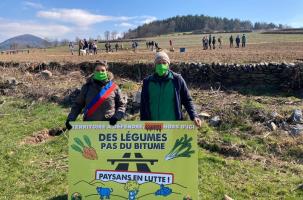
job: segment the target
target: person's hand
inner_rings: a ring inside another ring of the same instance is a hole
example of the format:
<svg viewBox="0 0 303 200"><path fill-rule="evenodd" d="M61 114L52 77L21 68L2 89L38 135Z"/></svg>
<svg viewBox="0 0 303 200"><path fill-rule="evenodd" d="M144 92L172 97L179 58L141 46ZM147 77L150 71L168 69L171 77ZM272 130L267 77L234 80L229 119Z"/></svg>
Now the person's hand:
<svg viewBox="0 0 303 200"><path fill-rule="evenodd" d="M113 126L116 125L117 121L118 121L117 117L113 116L109 119L109 124Z"/></svg>
<svg viewBox="0 0 303 200"><path fill-rule="evenodd" d="M67 130L71 130L72 129L72 125L70 124L70 120L66 120L65 125Z"/></svg>
<svg viewBox="0 0 303 200"><path fill-rule="evenodd" d="M202 125L202 120L200 118L196 117L195 117L193 121L194 121L195 125L200 128Z"/></svg>

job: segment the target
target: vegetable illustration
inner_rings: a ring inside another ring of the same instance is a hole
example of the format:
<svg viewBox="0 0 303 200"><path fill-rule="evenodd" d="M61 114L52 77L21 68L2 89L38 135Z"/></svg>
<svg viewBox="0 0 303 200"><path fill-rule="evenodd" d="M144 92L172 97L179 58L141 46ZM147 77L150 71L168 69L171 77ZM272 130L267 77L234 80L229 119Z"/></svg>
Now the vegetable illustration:
<svg viewBox="0 0 303 200"><path fill-rule="evenodd" d="M136 197L139 191L139 184L135 181L129 181L124 185L124 189L127 191L128 191L129 194L128 199L130 200L134 200L138 199Z"/></svg>
<svg viewBox="0 0 303 200"><path fill-rule="evenodd" d="M195 151L190 149L192 149L191 141L192 143L192 137L188 138L187 134L184 135L184 136L176 140L176 141L173 148L172 149L165 157L165 160L171 160L176 158L185 157L191 157L191 153L192 155Z"/></svg>
<svg viewBox="0 0 303 200"><path fill-rule="evenodd" d="M88 136L86 135L83 136L83 137L86 143L90 148L91 146L91 142Z"/></svg>
<svg viewBox="0 0 303 200"><path fill-rule="evenodd" d="M135 181L129 181L124 185L124 189L129 192L129 191L138 190L139 190L139 184Z"/></svg>
<svg viewBox="0 0 303 200"><path fill-rule="evenodd" d="M86 144L84 144L78 137L74 138L74 140L76 144L72 144L71 147L74 150L80 153L82 153L82 156L87 159L92 160L97 160L98 158L96 151L93 147L92 148L91 142L88 136L84 135L83 138Z"/></svg>

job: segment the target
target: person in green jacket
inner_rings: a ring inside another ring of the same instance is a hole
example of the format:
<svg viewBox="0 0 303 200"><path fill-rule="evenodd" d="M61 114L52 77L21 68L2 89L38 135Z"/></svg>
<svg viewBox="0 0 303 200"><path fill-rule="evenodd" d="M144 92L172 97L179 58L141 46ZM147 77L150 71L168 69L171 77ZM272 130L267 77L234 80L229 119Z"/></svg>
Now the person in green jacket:
<svg viewBox="0 0 303 200"><path fill-rule="evenodd" d="M242 47L245 48L246 46L246 35L244 33L242 36Z"/></svg>
<svg viewBox="0 0 303 200"><path fill-rule="evenodd" d="M182 106L184 106L188 113L190 118L194 122L196 126L200 127L202 122L198 117L194 107L193 101L190 95L189 91L185 82L181 75L169 70L170 59L166 53L162 51L156 53L155 58L155 73L144 79L142 88L140 110L140 119L143 121L170 121L183 120L182 110Z"/></svg>

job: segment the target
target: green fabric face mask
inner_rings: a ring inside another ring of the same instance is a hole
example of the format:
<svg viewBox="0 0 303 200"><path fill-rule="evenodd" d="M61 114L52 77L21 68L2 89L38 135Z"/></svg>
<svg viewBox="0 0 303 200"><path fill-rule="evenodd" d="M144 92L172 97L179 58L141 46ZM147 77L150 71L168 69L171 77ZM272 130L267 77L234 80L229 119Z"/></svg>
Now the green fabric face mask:
<svg viewBox="0 0 303 200"><path fill-rule="evenodd" d="M167 73L169 67L168 64L156 64L156 73L160 76L162 76Z"/></svg>
<svg viewBox="0 0 303 200"><path fill-rule="evenodd" d="M93 77L94 80L103 81L108 79L108 77L107 72L99 72L95 71Z"/></svg>

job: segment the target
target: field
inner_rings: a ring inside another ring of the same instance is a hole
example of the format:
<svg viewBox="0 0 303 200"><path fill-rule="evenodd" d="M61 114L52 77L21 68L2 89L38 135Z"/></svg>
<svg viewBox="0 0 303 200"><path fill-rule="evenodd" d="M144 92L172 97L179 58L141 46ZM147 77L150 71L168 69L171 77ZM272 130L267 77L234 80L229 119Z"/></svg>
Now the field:
<svg viewBox="0 0 303 200"><path fill-rule="evenodd" d="M267 87L257 88L240 87L236 89L211 87L207 85L190 88L197 110L203 120L203 125L199 130L198 140L199 150L199 200L223 200L225 195L237 200L257 199L264 200L298 200L303 199L303 135L297 135L291 134L291 129L294 125L290 118L295 109L303 110L302 91L290 91L286 92ZM29 199L34 200L67 200L67 193L68 153L67 149L68 133L64 131L64 123L70 107L75 88L79 88L85 82L88 74L82 71L62 70L58 69L52 71L52 77L46 77L40 72L25 71L17 68L9 68L0 67L0 188L1 193L0 199L17 200ZM202 51L199 46L201 35L174 35L151 38L159 42L163 48L168 48L168 40L173 39L176 48L185 46L189 50L184 55L176 52L170 54L173 61L241 63L295 61L303 58L303 35L264 35L252 32L248 37L248 47L244 49L230 49L225 45L222 50ZM138 52L134 53L130 50L114 53L102 53L95 56L70 56L67 47L58 47L28 54L6 55L0 55L0 61L27 62L75 62L92 61L99 59L118 62L153 62L153 54L141 44ZM115 77L116 81L128 99L127 116L124 120L139 120L139 110L134 108L133 100L136 93L141 88L141 83L125 78ZM219 116L221 120L218 126L212 126L209 119L215 116ZM278 127L272 128L271 122L275 123Z"/></svg>
<svg viewBox="0 0 303 200"><path fill-rule="evenodd" d="M202 35L195 35L181 34L167 35L151 38L146 38L146 40L153 40L159 43L160 47L164 49L169 49L169 40L172 40L176 51L169 54L173 62L195 62L210 63L214 62L229 63L247 63L270 62L295 62L303 59L303 34L274 34L248 33L247 36L247 48L243 49L229 48L229 39L230 34L220 34L223 38L223 48L221 49L203 51L201 45ZM99 44L98 47L103 49L97 56L85 56L71 55L67 46L54 48L43 50L35 50L28 55L24 54L10 55L0 55L0 61L6 61L31 62L49 62L53 61L62 62L75 62L92 61L98 59L118 62L152 62L154 53L146 49L146 45L140 42L138 52L135 53L130 50L130 43L125 43L124 48L129 50L107 53L104 51L104 44ZM186 47L186 53L179 53L179 47ZM233 33L234 37L237 35Z"/></svg>

